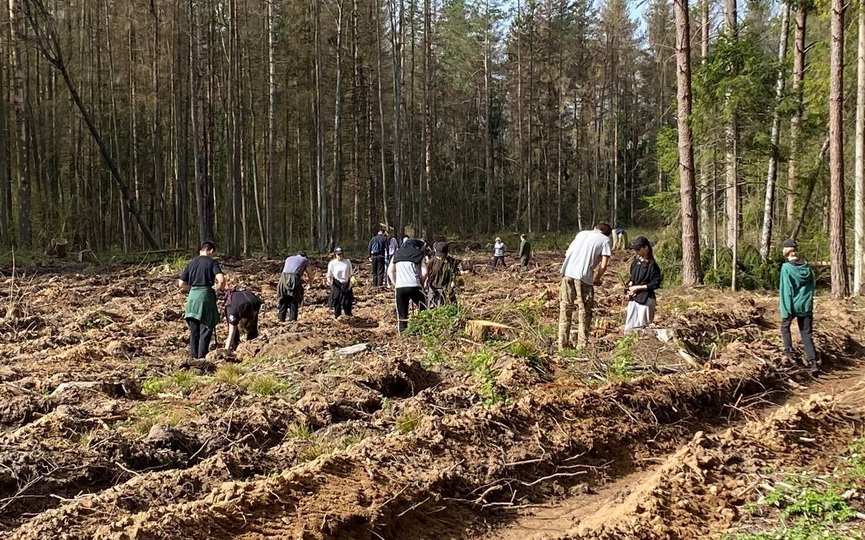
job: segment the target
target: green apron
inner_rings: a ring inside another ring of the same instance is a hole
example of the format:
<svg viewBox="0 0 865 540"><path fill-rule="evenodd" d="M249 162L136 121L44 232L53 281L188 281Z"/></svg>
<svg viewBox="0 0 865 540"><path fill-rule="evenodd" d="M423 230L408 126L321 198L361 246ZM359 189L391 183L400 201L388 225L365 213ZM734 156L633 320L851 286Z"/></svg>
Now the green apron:
<svg viewBox="0 0 865 540"><path fill-rule="evenodd" d="M209 328L213 329L218 323L220 319L220 315L217 306L216 295L214 291L211 287L199 286L201 287L192 287L188 295L185 310L184 319L196 319L202 324Z"/></svg>

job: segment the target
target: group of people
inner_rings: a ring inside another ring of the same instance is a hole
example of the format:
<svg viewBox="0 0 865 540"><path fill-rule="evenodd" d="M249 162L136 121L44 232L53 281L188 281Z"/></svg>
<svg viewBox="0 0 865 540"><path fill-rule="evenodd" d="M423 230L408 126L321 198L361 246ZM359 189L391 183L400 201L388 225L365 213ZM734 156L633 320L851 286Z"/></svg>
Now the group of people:
<svg viewBox="0 0 865 540"><path fill-rule="evenodd" d="M423 240L407 237L399 244L383 229L368 243L375 287L393 286L398 333L407 330L412 303L419 311L456 302L456 284L461 262L449 255L449 244L440 241L429 247ZM624 231L614 231L607 223L598 223L593 229L578 233L567 249L561 271L558 346L560 350L587 347L595 302L595 287L601 286L612 255L612 235L620 242ZM202 358L207 355L214 330L221 317L215 292L227 289L226 278L214 257L217 247L211 242L203 242L197 256L184 268L179 281L180 288L188 293L184 316L190 329L190 351L193 358ZM782 336L785 353L793 358L791 327L793 320L797 321L808 366L814 372L817 368L817 357L813 339L813 303L815 280L811 265L799 256L797 243L789 238L781 245L785 262L781 269L779 288ZM656 292L663 284L663 274L655 258L651 241L640 235L628 246L634 253L625 290L628 300L623 332L630 333L653 324L657 304ZM277 287L277 314L280 322L297 321L304 294L304 288L314 283L310 260L303 251L285 259ZM229 326L225 349L235 350L244 331L251 340L258 336L258 319L263 301L250 291L227 290L223 314ZM353 286L356 282L351 262L338 246L328 266L326 281L331 289L329 304L336 320L342 315L352 316L354 299ZM521 235L520 259L525 268L531 255L531 248L525 235ZM504 243L496 237L493 265L504 264ZM572 322L575 309L578 313L576 343L572 342Z"/></svg>
<svg viewBox="0 0 865 540"><path fill-rule="evenodd" d="M493 250L492 265L494 270L499 267L506 268L505 257L507 247L500 237L496 237L493 244ZM531 259L532 251L531 244L526 234L520 234L520 244L518 252L518 256L520 260L520 265L522 269L527 269Z"/></svg>
<svg viewBox="0 0 865 540"><path fill-rule="evenodd" d="M587 347L594 307L595 287L601 286L612 255L611 236L618 247L623 247L622 238L627 233L623 230L613 230L607 223L599 223L590 231L579 232L569 246L561 269L560 306L558 337L559 350L572 348L571 330L574 309L578 311L576 349ZM807 364L812 373L817 370L817 357L813 339L813 302L815 287L814 275L810 264L799 256L796 241L789 239L783 242L782 251L785 261L781 268L779 290L782 339L785 353L790 359L794 359L791 332L792 321L797 320ZM662 271L655 259L652 244L646 237L638 236L628 247L635 252L630 267L630 275L625 290L628 300L624 329L625 334L650 326L654 320L657 301L655 291L661 287L663 280Z"/></svg>

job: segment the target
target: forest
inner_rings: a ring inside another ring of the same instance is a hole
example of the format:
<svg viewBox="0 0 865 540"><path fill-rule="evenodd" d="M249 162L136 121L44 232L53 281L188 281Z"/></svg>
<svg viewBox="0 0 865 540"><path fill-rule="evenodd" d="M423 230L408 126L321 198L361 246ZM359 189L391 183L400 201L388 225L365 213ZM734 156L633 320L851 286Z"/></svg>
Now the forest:
<svg viewBox="0 0 865 540"><path fill-rule="evenodd" d="M509 230L534 234L583 229L602 219L619 226L661 229L679 244L679 229L697 244L687 257L703 264L684 281L695 283L729 259L772 259L782 238L793 236L806 244L813 260L855 265L853 290L861 288L861 261L845 252L862 254L863 23L857 5L762 0L688 3L566 0L500 2L453 0L318 0L303 2L236 0L10 0L0 19L0 246L41 250L52 238L67 239L76 249L125 250L187 248L210 238L227 254L275 253L301 246L319 249L365 240L380 225L418 235L469 235ZM690 165L678 152L692 147ZM855 221L859 235L844 234Z"/></svg>

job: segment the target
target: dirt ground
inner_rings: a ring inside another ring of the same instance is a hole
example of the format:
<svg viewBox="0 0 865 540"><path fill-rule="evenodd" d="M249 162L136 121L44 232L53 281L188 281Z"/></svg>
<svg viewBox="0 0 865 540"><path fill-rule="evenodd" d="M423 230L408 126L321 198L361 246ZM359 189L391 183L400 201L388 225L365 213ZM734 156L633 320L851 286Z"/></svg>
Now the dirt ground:
<svg viewBox="0 0 865 540"><path fill-rule="evenodd" d="M823 366L817 379L782 354L775 301L771 296L671 289L660 292L656 330L627 340L620 334L625 311L620 280L627 271L628 253L616 253L611 274L598 292L591 350L555 353L559 254L539 254L530 270L492 270L485 255L465 252L465 283L459 295L463 312L440 336L397 336L392 291L371 289L366 260L354 260L361 280L353 319L334 321L326 305L325 259L315 261L317 277L296 324L277 323L274 296L281 261L221 261L232 287L252 290L265 300L258 339L242 343L235 356L215 349L204 362L188 360L183 294L174 286L179 269L166 264L106 269L67 264L3 272L0 301L0 537L21 539L326 538L352 539L703 538L759 529L763 523L741 508L759 499L774 470L830 472L859 435L865 409L861 337L865 316L858 302L817 301L816 340ZM472 341L463 331L465 319L485 319L509 326L485 344ZM856 493L848 498L860 513L865 509ZM216 342L225 339L225 323L218 326ZM855 519L844 530L865 531Z"/></svg>

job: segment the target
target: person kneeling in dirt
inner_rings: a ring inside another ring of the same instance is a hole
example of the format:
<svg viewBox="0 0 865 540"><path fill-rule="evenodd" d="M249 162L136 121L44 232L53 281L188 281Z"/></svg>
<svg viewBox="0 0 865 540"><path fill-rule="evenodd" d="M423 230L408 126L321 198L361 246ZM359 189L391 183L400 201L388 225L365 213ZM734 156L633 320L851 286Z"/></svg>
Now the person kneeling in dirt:
<svg viewBox="0 0 865 540"><path fill-rule="evenodd" d="M587 346L594 304L594 286L602 285L602 277L608 267L611 256L610 236L612 232L611 227L605 223L598 223L593 230L578 233L568 248L561 270L562 280L560 290L560 309L558 335L559 351L571 347L571 327L575 301L578 308L578 349ZM596 275L593 271L600 263L600 267Z"/></svg>
<svg viewBox="0 0 865 540"><path fill-rule="evenodd" d="M220 318L214 287L218 290L223 290L225 286L225 277L219 265L214 259L216 248L215 244L211 242L204 242L199 249L199 255L190 262L184 269L179 280L179 284L182 290L188 292L184 316L190 329L190 351L193 359L204 358L208 351L215 327L218 323Z"/></svg>
<svg viewBox="0 0 865 540"><path fill-rule="evenodd" d="M787 260L781 268L779 291L780 301L781 331L786 356L793 361L793 351L791 331L791 324L795 317L798 325L807 362L812 373L817 371L817 356L812 336L813 328L813 302L815 287L815 278L810 264L798 255L798 247L795 241L787 238L782 245L782 253Z"/></svg>
<svg viewBox="0 0 865 540"><path fill-rule="evenodd" d="M329 262L326 279L327 283L331 286L331 295L329 301L329 305L334 309L334 319L338 319L344 310L347 317L352 317L353 298L352 281L352 266L350 260L344 257L342 248L338 247L334 249L335 258Z"/></svg>
<svg viewBox="0 0 865 540"><path fill-rule="evenodd" d="M458 260L448 255L449 245L445 242L438 242L433 245L435 253L428 263L428 268L426 286L427 307L431 309L437 307L456 303L455 280L460 273Z"/></svg>
<svg viewBox="0 0 865 540"><path fill-rule="evenodd" d="M656 299L655 290L661 287L662 281L662 273L660 267L654 259L652 246L647 238L639 235L629 247L636 252L630 270L630 279L627 292L629 299L624 331L626 334L648 326L653 322L656 308Z"/></svg>
<svg viewBox="0 0 865 540"><path fill-rule="evenodd" d="M279 322L285 322L287 313L289 321L297 321L304 294L304 283L303 279L305 275L308 285L312 287L313 279L309 259L304 251L285 259L284 265L277 288L278 308L278 318Z"/></svg>
<svg viewBox="0 0 865 540"><path fill-rule="evenodd" d="M395 299L398 324L398 333L404 332L408 325L410 303L414 302L420 311L426 310L426 300L423 288L427 275L427 266L425 260L425 254L422 241L418 239L407 239L397 251L388 269L388 275L395 288Z"/></svg>
<svg viewBox="0 0 865 540"><path fill-rule="evenodd" d="M229 326L228 336L225 343L225 348L231 351L235 351L240 342L240 332L246 332L248 341L258 337L258 319L262 302L254 293L247 291L228 291L225 301L225 316Z"/></svg>

